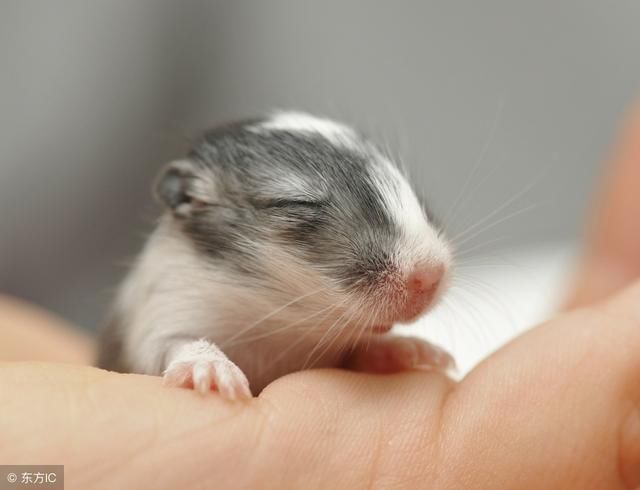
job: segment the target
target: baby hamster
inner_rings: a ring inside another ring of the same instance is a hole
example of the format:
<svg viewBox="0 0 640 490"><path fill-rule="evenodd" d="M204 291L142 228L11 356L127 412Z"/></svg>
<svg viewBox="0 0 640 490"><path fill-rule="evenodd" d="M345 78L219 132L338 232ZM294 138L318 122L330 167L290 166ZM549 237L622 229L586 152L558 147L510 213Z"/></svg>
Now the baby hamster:
<svg viewBox="0 0 640 490"><path fill-rule="evenodd" d="M423 366L444 370L453 364L450 355L421 339L396 337L387 333L395 323L410 322L428 310L444 291L452 259L450 246L391 158L347 125L299 112L278 112L264 118L247 120L218 127L203 134L184 159L167 164L156 181L155 194L166 210L120 290L100 340L98 366L115 371L163 375L167 384L191 387L202 393L215 389L226 399L241 400L258 393L272 380L291 372L313 367L345 367L374 372L391 372Z"/></svg>

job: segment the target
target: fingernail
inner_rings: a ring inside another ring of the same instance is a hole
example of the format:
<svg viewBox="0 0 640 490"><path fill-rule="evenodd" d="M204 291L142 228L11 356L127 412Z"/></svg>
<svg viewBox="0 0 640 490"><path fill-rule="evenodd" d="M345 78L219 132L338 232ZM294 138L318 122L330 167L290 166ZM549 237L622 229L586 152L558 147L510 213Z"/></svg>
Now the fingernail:
<svg viewBox="0 0 640 490"><path fill-rule="evenodd" d="M619 461L620 466L619 470L623 481L630 490L636 490L640 489L640 410L635 409L631 413L623 423L621 427Z"/></svg>

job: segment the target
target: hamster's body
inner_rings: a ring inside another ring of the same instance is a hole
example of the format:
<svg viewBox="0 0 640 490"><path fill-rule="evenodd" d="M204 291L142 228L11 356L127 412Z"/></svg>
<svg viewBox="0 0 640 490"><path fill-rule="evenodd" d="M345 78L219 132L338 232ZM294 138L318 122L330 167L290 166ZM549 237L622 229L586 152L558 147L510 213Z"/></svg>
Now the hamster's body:
<svg viewBox="0 0 640 490"><path fill-rule="evenodd" d="M171 163L158 179L156 190L167 210L121 288L100 343L99 367L120 371L161 375L172 384L193 386L203 392L216 386L223 396L233 399L249 396L247 377L254 393L284 374L311 367L334 367L346 365L382 372L424 364L448 364L452 360L436 348L416 339L402 340L384 334L395 322L411 321L429 308L440 293L451 259L449 248L417 200L408 183L387 156L347 126L301 113L283 112L264 119L235 123L206 133L185 160Z"/></svg>

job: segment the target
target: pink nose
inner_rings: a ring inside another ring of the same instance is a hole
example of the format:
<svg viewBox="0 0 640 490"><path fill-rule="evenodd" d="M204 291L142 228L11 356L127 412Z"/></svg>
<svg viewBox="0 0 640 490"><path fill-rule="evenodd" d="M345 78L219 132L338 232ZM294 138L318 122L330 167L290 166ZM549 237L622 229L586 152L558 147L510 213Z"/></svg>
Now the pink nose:
<svg viewBox="0 0 640 490"><path fill-rule="evenodd" d="M407 320L412 319L424 311L427 306L431 304L437 292L445 272L445 267L441 264L433 266L421 267L412 273L407 280L406 286L408 294L406 306L403 317Z"/></svg>

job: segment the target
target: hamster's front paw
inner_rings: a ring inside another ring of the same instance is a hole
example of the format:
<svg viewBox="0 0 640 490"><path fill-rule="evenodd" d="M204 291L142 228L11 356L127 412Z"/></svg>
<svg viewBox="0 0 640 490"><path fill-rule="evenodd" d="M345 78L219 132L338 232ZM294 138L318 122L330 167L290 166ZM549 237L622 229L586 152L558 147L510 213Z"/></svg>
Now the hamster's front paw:
<svg viewBox="0 0 640 490"><path fill-rule="evenodd" d="M437 346L419 338L411 337L388 336L373 340L368 344L364 342L356 347L349 357L347 363L347 367L359 371L378 373L391 373L414 369L433 370L448 373L455 372L456 368L455 360L449 353Z"/></svg>
<svg viewBox="0 0 640 490"><path fill-rule="evenodd" d="M206 394L215 387L224 399L231 400L247 400L252 398L248 380L242 371L216 346L204 340L199 340L184 345L177 352L175 356L171 361L164 373L164 383L171 386L190 387L202 394Z"/></svg>

